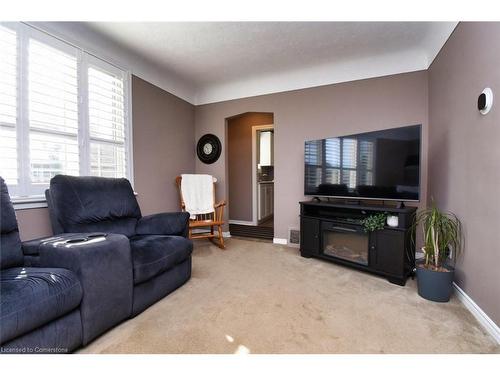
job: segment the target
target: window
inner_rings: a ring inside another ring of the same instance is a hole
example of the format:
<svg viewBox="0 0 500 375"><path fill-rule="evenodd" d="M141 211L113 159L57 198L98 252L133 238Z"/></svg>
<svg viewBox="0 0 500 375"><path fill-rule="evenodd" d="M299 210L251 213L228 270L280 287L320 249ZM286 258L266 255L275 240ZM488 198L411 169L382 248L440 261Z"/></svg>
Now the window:
<svg viewBox="0 0 500 375"><path fill-rule="evenodd" d="M90 137L90 170L92 175L107 177L120 177L125 175L125 141L126 137L125 128L125 114L124 91L123 80L106 72L98 67L90 66L88 69L88 81L89 91L88 95L89 115Z"/></svg>
<svg viewBox="0 0 500 375"><path fill-rule="evenodd" d="M258 164L261 166L273 166L273 130L263 130L257 132L259 139L259 157Z"/></svg>
<svg viewBox="0 0 500 375"><path fill-rule="evenodd" d="M58 174L103 176L108 177L127 177L131 179L130 136L128 109L129 91L129 77L128 73L75 47L24 24L0 24L0 175L7 181L12 198L23 199L42 196L52 177Z"/></svg>
<svg viewBox="0 0 500 375"><path fill-rule="evenodd" d="M17 185L19 181L19 172L17 166L18 161L17 148L17 68L16 70L18 56L17 45L17 38L15 32L0 26L0 173L8 185Z"/></svg>
<svg viewBox="0 0 500 375"><path fill-rule="evenodd" d="M41 193L40 190L46 187L52 177L60 173L75 175L79 175L78 116L78 86L76 49L70 48L67 52L30 37L27 40L28 62L27 69L28 108L27 112L29 153L29 173L27 182L33 195Z"/></svg>

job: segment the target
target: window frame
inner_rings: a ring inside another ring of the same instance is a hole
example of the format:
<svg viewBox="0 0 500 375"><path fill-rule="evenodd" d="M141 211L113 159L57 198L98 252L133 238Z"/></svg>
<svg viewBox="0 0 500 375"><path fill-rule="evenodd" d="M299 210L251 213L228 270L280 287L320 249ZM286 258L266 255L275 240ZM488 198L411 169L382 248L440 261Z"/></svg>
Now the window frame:
<svg viewBox="0 0 500 375"><path fill-rule="evenodd" d="M80 121L80 113L86 109L81 105L80 94L81 79L80 81L81 68L80 63L81 51L77 48L47 34L23 24L19 35L20 37L21 63L19 67L19 75L20 83L19 88L22 93L17 103L21 102L20 108L23 113L23 120L20 125L22 131L24 148L20 148L18 155L23 159L19 189L22 195L19 197L14 196L14 203L18 197L27 200L42 197L46 188L45 184L35 184L31 181L30 174L30 166L31 162L30 153L30 135L31 129L30 124L29 109L30 99L29 70L30 66L29 55L29 47L30 39L46 45L70 56L74 57L76 61L77 107L78 112L77 116L78 120L76 138L79 156L79 175L82 172L81 167L82 160L86 157L80 145L80 128L82 124ZM44 134L55 135L59 133L66 138L71 138L70 134L64 131L47 130L39 131ZM36 128L33 132L37 132Z"/></svg>
<svg viewBox="0 0 500 375"><path fill-rule="evenodd" d="M89 129L88 84L88 67L93 67L123 80L124 110L124 122L125 138L124 142L125 156L125 176L134 187L133 161L132 96L130 70L121 67L57 36L48 33L37 28L21 22L0 22L1 26L12 30L16 33L17 47L16 70L17 76L16 121L18 184L9 186L15 209L23 209L41 207L46 207L46 199L38 186L38 190L34 188L30 178L30 167L29 135L30 131L29 114L29 85L28 73L29 67L28 56L29 40L33 39L75 57L77 65L78 133L77 137L79 157L79 175L90 175L90 147L91 141ZM43 185L42 190L46 189L47 185Z"/></svg>

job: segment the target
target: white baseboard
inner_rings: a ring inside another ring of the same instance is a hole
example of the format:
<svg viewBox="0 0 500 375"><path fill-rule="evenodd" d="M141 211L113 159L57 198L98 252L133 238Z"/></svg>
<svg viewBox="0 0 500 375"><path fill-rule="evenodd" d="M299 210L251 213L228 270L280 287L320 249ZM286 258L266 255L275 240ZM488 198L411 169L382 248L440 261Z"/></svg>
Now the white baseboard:
<svg viewBox="0 0 500 375"><path fill-rule="evenodd" d="M287 239L281 238L273 238L273 243L276 244L287 245Z"/></svg>
<svg viewBox="0 0 500 375"><path fill-rule="evenodd" d="M230 238L231 236L230 232L223 232L223 237L226 238Z"/></svg>
<svg viewBox="0 0 500 375"><path fill-rule="evenodd" d="M241 225L256 226L257 224L252 221L248 221L234 220L228 220L228 223L231 224Z"/></svg>
<svg viewBox="0 0 500 375"><path fill-rule="evenodd" d="M457 297L472 314L489 334L495 339L498 344L500 344L500 328L469 296L455 283L453 283L454 289L455 287Z"/></svg>

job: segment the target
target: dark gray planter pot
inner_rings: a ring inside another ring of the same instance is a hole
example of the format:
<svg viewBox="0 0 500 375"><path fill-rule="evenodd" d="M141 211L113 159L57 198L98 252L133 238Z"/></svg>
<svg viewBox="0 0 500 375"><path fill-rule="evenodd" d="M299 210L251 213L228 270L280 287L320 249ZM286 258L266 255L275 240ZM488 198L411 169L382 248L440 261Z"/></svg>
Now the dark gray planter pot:
<svg viewBox="0 0 500 375"><path fill-rule="evenodd" d="M444 266L451 272L440 272L426 269L417 265L416 270L418 290L418 294L422 297L429 300L437 302L448 302L450 299L452 291L452 283L454 279L454 269L448 266Z"/></svg>

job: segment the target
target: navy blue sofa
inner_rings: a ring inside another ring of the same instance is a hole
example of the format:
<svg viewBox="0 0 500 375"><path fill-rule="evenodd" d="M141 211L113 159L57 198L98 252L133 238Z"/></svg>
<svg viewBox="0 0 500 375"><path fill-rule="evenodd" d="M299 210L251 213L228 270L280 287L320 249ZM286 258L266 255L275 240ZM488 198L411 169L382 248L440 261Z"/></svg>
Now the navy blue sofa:
<svg viewBox="0 0 500 375"><path fill-rule="evenodd" d="M61 352L73 350L82 344L82 329L81 318L79 309L83 295L82 287L76 275L69 270L60 268L40 268L24 267L24 260L15 213L4 180L0 177L1 197L0 274L0 345L3 353L19 353L46 350L36 348L50 348Z"/></svg>
<svg viewBox="0 0 500 375"><path fill-rule="evenodd" d="M1 229L0 242L0 353L64 353L69 352L89 342L97 336L130 316L132 304L132 274L130 248L128 239L122 235L84 234L67 234L21 243L14 209L4 180L0 176L0 225ZM36 259L30 255L24 256L23 252L37 254Z"/></svg>
<svg viewBox="0 0 500 375"><path fill-rule="evenodd" d="M54 234L77 232L82 233L101 232L125 235L129 240L133 270L133 292L132 315L133 317L189 280L191 273L191 265L192 241L188 239L188 230L189 214L184 212L165 213L143 216L129 181L123 178L81 177L58 175L51 179L46 195ZM32 255L35 262L37 255L35 251Z"/></svg>

